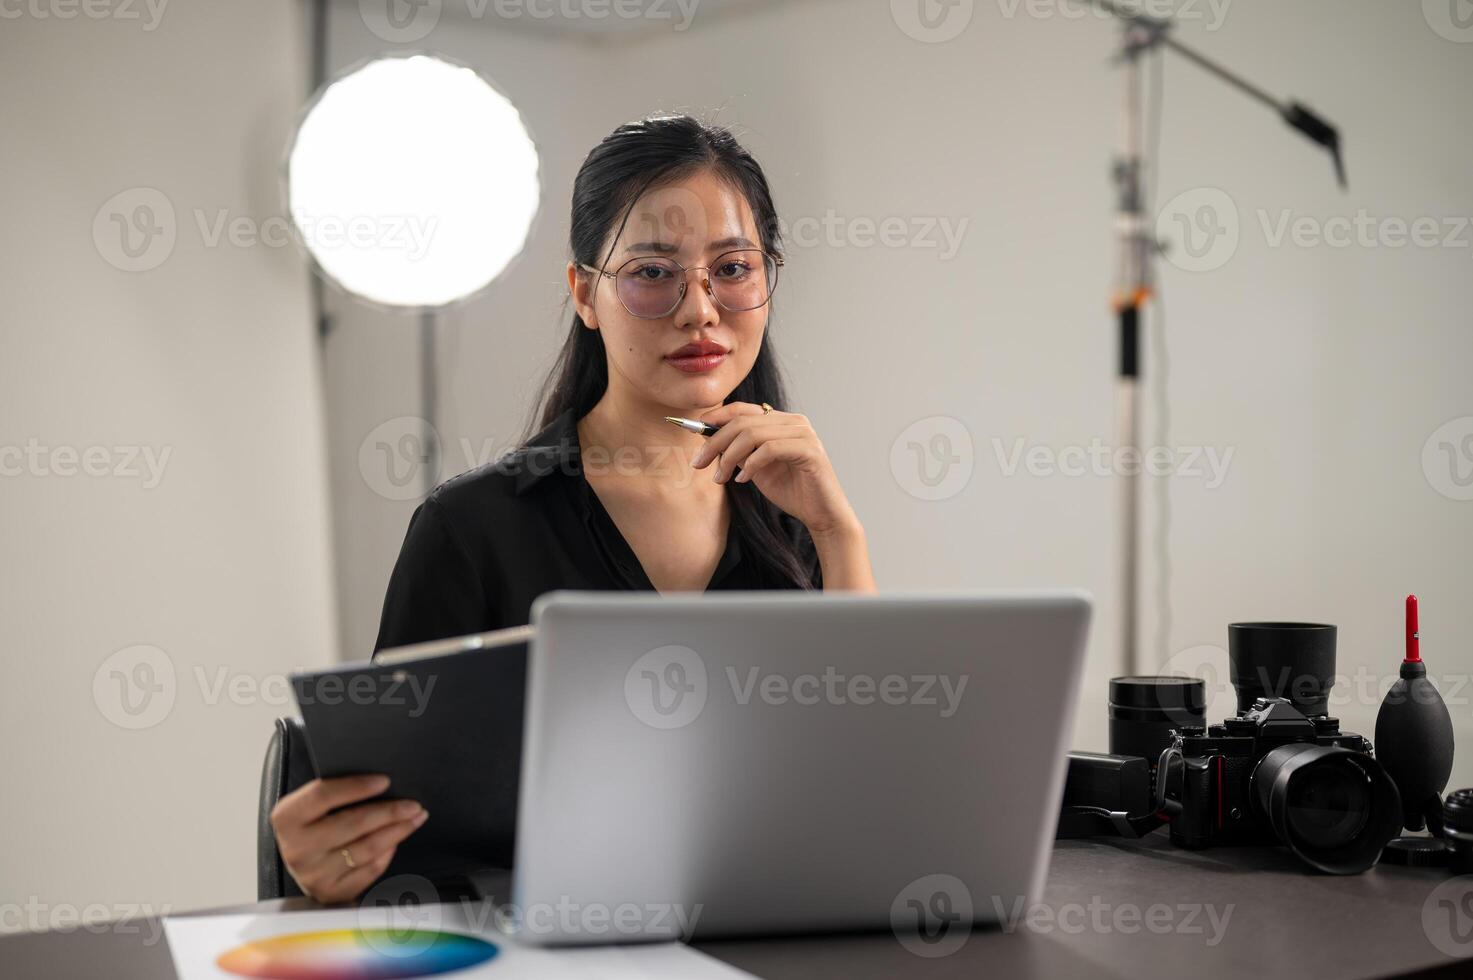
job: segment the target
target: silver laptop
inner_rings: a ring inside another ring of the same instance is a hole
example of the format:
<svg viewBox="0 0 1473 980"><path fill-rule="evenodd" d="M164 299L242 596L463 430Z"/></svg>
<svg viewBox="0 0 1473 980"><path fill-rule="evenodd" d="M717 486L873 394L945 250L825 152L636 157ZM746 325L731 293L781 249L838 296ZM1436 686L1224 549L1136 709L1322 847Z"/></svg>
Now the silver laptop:
<svg viewBox="0 0 1473 980"><path fill-rule="evenodd" d="M1071 722L1090 616L1090 598L1082 591L886 594L763 592L643 594L556 591L534 603L510 928L533 944L593 943L881 928L915 931L927 943L955 924L1007 919L1040 898L1061 799Z"/></svg>

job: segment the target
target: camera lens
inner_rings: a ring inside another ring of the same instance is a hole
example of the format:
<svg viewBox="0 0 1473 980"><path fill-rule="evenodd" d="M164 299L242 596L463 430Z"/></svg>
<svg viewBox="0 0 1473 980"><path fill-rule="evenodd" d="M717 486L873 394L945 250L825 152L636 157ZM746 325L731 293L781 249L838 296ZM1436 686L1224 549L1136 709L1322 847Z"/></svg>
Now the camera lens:
<svg viewBox="0 0 1473 980"><path fill-rule="evenodd" d="M1454 873L1460 875L1473 874L1473 789L1460 789L1450 794L1443 805L1446 840L1451 853L1451 864Z"/></svg>
<svg viewBox="0 0 1473 980"><path fill-rule="evenodd" d="M1339 874L1359 873L1374 865L1386 843L1402 829L1401 803L1396 786L1378 763L1368 755L1340 747L1303 742L1280 746L1263 755L1251 778L1253 796L1278 838L1305 862L1322 871Z"/></svg>
<svg viewBox="0 0 1473 980"><path fill-rule="evenodd" d="M1306 716L1328 714L1328 696L1334 681L1337 630L1334 625L1290 622L1251 622L1229 624L1229 656L1230 678L1237 694L1239 714L1247 712L1258 698L1286 698Z"/></svg>
<svg viewBox="0 0 1473 980"><path fill-rule="evenodd" d="M1109 683L1109 751L1112 755L1143 756L1153 768L1164 748L1171 743L1171 731L1189 726L1205 727L1206 684L1202 679L1176 676L1129 676L1112 678Z"/></svg>
<svg viewBox="0 0 1473 980"><path fill-rule="evenodd" d="M1309 846L1318 849L1336 849L1349 843L1364 829L1371 806L1371 784L1364 772L1343 757L1331 757L1319 765L1307 767L1297 780L1291 782L1286 803L1285 817L1288 830Z"/></svg>

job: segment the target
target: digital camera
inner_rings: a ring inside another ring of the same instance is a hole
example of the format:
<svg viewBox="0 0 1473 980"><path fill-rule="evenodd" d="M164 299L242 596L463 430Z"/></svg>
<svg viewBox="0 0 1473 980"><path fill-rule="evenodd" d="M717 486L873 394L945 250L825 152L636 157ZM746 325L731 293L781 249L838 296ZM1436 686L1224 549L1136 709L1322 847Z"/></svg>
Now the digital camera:
<svg viewBox="0 0 1473 980"><path fill-rule="evenodd" d="M1328 873L1358 873L1374 864L1385 844L1402 829L1401 806L1397 787L1373 756L1371 744L1359 734L1340 731L1337 719L1325 715L1307 716L1285 698L1260 698L1244 713L1207 728L1189 726L1177 730L1158 761L1155 776L1162 802L1161 812L1170 818L1170 838L1178 846L1198 848L1224 844L1283 844L1309 864Z"/></svg>

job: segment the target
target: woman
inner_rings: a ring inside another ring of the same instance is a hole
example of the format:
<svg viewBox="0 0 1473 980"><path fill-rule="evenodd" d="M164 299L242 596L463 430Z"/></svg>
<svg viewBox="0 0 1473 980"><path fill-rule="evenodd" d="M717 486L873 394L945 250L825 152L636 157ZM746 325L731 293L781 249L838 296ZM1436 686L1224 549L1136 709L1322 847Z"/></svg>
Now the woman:
<svg viewBox="0 0 1473 980"><path fill-rule="evenodd" d="M622 125L588 155L574 182L567 280L576 315L543 397L538 427L514 453L440 485L415 512L388 587L376 649L526 623L535 597L554 588L689 590L791 588L875 591L864 532L807 417L789 412L766 323L781 261L775 208L762 169L728 132L680 115ZM387 788L384 776L314 780L281 800L272 815L283 862L306 894L323 902L352 900L382 875L399 844L428 818L414 801L364 802ZM709 437L675 426L666 417L694 418L721 428Z"/></svg>

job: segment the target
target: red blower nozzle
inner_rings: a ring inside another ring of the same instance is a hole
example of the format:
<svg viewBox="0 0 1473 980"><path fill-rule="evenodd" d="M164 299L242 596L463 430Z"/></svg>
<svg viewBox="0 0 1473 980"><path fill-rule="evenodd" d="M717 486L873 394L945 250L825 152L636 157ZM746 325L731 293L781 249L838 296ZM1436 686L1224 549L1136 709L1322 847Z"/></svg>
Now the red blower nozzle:
<svg viewBox="0 0 1473 980"><path fill-rule="evenodd" d="M1405 662L1420 662L1418 611L1418 600L1415 594L1407 596L1405 603Z"/></svg>

